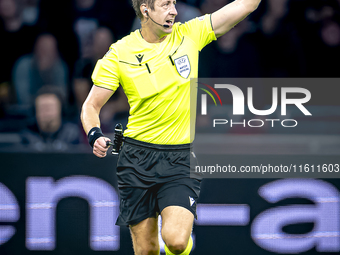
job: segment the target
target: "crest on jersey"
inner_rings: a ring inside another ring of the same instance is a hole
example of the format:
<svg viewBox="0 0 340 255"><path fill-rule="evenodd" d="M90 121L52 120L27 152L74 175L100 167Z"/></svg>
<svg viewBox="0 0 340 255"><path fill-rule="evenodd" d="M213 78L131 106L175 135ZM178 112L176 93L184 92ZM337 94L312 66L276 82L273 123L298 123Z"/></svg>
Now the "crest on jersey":
<svg viewBox="0 0 340 255"><path fill-rule="evenodd" d="M139 62L140 63L141 63L144 56L144 54L139 54L134 56L136 56L136 57Z"/></svg>
<svg viewBox="0 0 340 255"><path fill-rule="evenodd" d="M186 55L184 56L183 56L174 60L176 68L178 72L183 78L187 79L189 77L191 70L190 62L188 56Z"/></svg>

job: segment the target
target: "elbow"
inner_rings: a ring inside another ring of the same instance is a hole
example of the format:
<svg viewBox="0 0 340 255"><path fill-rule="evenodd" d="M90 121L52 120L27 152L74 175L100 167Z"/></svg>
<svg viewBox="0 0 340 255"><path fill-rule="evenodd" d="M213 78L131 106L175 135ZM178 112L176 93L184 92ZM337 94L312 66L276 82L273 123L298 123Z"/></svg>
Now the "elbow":
<svg viewBox="0 0 340 255"><path fill-rule="evenodd" d="M100 109L101 108L97 105L93 104L93 102L92 102L87 99L86 99L81 108L80 117L80 118L82 122L90 115L96 114L99 115Z"/></svg>

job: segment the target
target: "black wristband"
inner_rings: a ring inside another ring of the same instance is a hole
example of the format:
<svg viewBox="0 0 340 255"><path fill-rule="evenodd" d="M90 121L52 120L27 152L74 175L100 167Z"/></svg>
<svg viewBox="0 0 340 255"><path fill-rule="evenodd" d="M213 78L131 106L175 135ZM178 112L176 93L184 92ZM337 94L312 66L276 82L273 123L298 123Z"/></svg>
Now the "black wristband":
<svg viewBox="0 0 340 255"><path fill-rule="evenodd" d="M88 138L89 144L90 144L92 148L96 140L100 137L104 136L104 135L101 130L100 128L96 127L95 127L91 129L88 134Z"/></svg>

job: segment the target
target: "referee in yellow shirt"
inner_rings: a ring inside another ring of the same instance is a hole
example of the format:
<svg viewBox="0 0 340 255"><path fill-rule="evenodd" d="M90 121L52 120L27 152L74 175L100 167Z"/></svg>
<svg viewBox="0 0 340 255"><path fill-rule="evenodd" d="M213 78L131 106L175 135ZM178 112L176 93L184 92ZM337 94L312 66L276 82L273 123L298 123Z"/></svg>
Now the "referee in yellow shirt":
<svg viewBox="0 0 340 255"><path fill-rule="evenodd" d="M100 127L99 112L118 87L122 86L130 104L130 113L127 128L124 132L125 140L117 162L117 172L120 201L120 213L116 224L130 227L135 254L159 254L158 229L158 214L162 216L162 237L165 243L166 254L189 254L193 244L190 236L196 211L196 202L199 196L201 179L190 178L190 145L193 141L193 136L190 130L194 129L194 123L190 123L190 78L198 78L198 54L207 44L226 33L239 22L256 9L261 0L236 0L213 13L196 18L183 24L174 22L177 13L175 0L132 0L136 15L141 19L141 28L113 44L106 55L98 61L92 76L94 84L83 106L81 116L83 126L95 155L99 157L105 157L108 149L106 142L111 140L102 134Z"/></svg>

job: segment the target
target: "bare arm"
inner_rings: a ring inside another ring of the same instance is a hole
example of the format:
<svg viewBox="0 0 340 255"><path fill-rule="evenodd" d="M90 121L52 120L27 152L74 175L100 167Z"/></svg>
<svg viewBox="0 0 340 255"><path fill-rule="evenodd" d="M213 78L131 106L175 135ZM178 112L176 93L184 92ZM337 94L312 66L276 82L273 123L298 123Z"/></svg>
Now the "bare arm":
<svg viewBox="0 0 340 255"><path fill-rule="evenodd" d="M211 17L213 29L217 38L223 35L231 29L237 24L248 16L252 12L256 9L259 4L261 0L236 0L213 13Z"/></svg>
<svg viewBox="0 0 340 255"><path fill-rule="evenodd" d="M106 89L95 86L93 86L88 96L83 105L81 113L81 119L84 130L86 134L94 127L100 127L100 122L99 115L100 111L103 106L108 100L114 92ZM96 156L101 157L105 157L108 147L105 142L111 139L104 137L99 137L95 142L93 148L93 152Z"/></svg>

